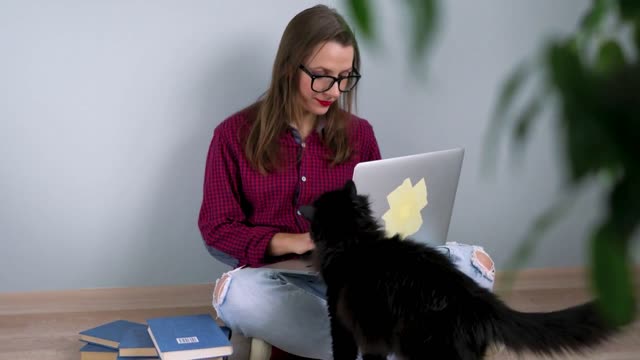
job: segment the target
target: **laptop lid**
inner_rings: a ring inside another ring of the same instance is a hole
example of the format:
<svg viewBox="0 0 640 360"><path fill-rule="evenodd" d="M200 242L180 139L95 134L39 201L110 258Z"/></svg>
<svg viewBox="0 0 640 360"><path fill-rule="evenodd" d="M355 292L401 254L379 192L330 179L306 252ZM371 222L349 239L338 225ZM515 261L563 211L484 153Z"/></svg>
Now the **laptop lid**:
<svg viewBox="0 0 640 360"><path fill-rule="evenodd" d="M417 241L436 246L446 243L464 155L464 148L451 149L359 163L354 169L353 180L359 193L368 195L373 213L385 227L389 236L398 233L404 237L409 236Z"/></svg>

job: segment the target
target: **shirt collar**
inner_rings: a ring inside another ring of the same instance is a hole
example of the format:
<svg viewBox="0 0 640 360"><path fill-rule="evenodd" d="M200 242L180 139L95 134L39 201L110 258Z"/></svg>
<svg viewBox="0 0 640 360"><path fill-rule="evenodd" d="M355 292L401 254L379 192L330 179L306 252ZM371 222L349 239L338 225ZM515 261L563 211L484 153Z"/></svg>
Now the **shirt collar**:
<svg viewBox="0 0 640 360"><path fill-rule="evenodd" d="M322 118L318 121L315 131L321 136L324 134L324 130L326 125L326 119ZM297 128L292 125L289 125L289 129L291 132L296 142L296 143L300 144L302 141L301 136Z"/></svg>

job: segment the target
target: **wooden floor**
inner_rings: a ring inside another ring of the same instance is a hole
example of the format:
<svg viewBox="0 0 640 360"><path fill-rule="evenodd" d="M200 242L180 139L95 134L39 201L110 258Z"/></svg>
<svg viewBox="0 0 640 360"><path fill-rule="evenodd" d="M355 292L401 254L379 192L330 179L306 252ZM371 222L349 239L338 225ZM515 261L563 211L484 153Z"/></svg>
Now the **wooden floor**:
<svg viewBox="0 0 640 360"><path fill-rule="evenodd" d="M0 360L48 360L79 359L78 351L81 345L77 338L79 331L116 319L144 322L149 317L207 312L213 313L210 304L212 284L197 284L199 285L126 289L92 289L38 293L0 294ZM545 311L554 310L580 302L589 298L583 272L576 269L551 269L547 270L531 270L521 273L510 294L504 294L506 302L518 310L531 311ZM584 356L567 356L559 359L640 359L640 321L611 342ZM240 336L234 336L233 341L235 354L231 359L247 359L248 341ZM529 355L517 357L505 351L494 359L538 359ZM500 292L501 277L498 277L496 292Z"/></svg>

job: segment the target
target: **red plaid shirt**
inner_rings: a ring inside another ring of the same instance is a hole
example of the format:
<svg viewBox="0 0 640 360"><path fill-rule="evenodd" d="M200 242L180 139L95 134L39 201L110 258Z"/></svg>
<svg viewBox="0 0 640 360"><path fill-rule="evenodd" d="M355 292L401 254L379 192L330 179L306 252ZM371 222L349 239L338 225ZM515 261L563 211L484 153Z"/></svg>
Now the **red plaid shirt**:
<svg viewBox="0 0 640 360"><path fill-rule="evenodd" d="M277 232L300 233L309 232L309 224L298 212L299 206L311 203L321 193L341 187L352 177L355 165L360 162L380 159L381 155L372 127L366 120L352 115L351 140L353 152L351 159L333 168L325 158L329 151L321 142L320 130L313 132L302 142L297 131L291 127L280 139L281 147L284 161L281 169L264 176L250 166L246 158L238 132L249 124L248 112L239 112L222 121L214 131L207 158L203 190L203 198L198 223L201 233L206 244L236 259L238 266L246 265L255 267L281 259L267 258L266 254L270 240Z"/></svg>

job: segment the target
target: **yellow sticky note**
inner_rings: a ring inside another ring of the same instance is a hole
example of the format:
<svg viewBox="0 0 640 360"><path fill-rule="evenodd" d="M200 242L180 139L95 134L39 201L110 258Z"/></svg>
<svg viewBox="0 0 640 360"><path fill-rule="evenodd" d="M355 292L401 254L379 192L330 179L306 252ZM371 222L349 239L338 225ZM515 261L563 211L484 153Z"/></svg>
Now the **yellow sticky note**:
<svg viewBox="0 0 640 360"><path fill-rule="evenodd" d="M389 210L383 214L382 218L385 222L386 233L390 236L397 234L403 239L414 234L419 230L423 223L421 214L421 210L428 204L426 182L423 178L413 186L411 181L408 177L403 183L394 190L386 197L389 205Z"/></svg>

